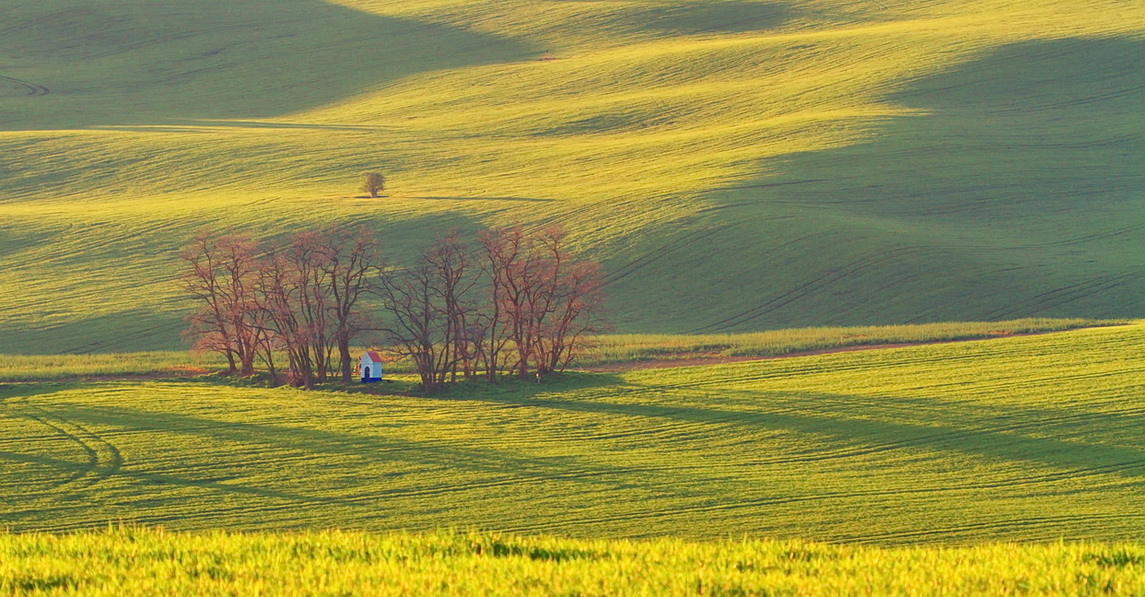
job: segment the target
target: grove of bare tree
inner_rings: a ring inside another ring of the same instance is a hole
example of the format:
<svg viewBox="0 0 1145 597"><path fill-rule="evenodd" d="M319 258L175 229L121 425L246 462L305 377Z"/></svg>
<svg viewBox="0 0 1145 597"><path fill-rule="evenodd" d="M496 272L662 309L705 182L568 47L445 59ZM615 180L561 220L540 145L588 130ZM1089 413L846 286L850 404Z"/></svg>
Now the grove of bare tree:
<svg viewBox="0 0 1145 597"><path fill-rule="evenodd" d="M566 233L557 226L530 232L516 226L480 232L476 246L468 245L455 230L437 236L407 268L383 268L379 240L367 231L321 230L296 233L285 242L260 244L242 236L201 233L179 254L187 266L182 285L198 303L187 331L198 349L216 351L226 356L231 374L251 375L257 358L265 363L273 379L279 378L275 354L286 354L286 382L307 389L338 374L344 383L352 380L351 342L363 331L381 331L388 351L412 363L424 392L433 392L456 380L480 375L493 382L503 375L542 377L563 370L586 348L589 337L605 330L602 269L598 263L578 257L568 246ZM375 318L364 305L372 299L381 305Z"/></svg>
<svg viewBox="0 0 1145 597"><path fill-rule="evenodd" d="M332 377L335 350L343 382L351 379L353 361L349 348L354 337L366 327L367 317L358 303L377 274L380 242L363 228L354 232L335 229L299 232L282 244L268 243L263 246L244 237L225 235L214 239L208 231L200 232L180 255L188 267L182 280L199 307L191 314L188 335L196 339L197 349L219 352L227 356L230 374L251 375L256 357L265 363L273 379L277 379L275 352L287 354L287 383L308 388Z"/></svg>

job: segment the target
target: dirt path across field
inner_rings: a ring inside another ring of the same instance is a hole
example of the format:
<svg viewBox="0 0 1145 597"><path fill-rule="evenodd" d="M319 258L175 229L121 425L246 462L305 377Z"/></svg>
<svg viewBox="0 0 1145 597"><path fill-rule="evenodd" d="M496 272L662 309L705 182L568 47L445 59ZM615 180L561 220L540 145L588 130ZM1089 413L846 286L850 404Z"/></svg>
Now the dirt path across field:
<svg viewBox="0 0 1145 597"><path fill-rule="evenodd" d="M999 333L987 337L899 343L852 345L817 350L799 351L778 355L756 356L724 356L717 353L696 356L691 353L685 353L676 358L671 356L661 359L604 364L576 368L588 372L619 372L643 369L653 369L726 364L732 363L792 358L861 351L944 344L1056 333L1070 330L1055 330L1051 331L1007 334Z"/></svg>
<svg viewBox="0 0 1145 597"><path fill-rule="evenodd" d="M725 356L715 353L696 355L692 353L682 353L678 355L668 355L664 358L639 361L611 363L573 368L577 371L611 373L638 370L713 365L803 357L829 354L953 343L1058 333L1072 330L1054 330L1050 331L1019 333L999 333L984 337L944 340L897 343L853 345L823 349L793 352L779 355L757 356ZM57 383L98 381L147 381L198 376L213 373L209 370L192 367L180 367L174 369L143 374L97 375L80 375L48 379L0 380L0 385L16 384ZM1085 328L1070 328L1074 330Z"/></svg>

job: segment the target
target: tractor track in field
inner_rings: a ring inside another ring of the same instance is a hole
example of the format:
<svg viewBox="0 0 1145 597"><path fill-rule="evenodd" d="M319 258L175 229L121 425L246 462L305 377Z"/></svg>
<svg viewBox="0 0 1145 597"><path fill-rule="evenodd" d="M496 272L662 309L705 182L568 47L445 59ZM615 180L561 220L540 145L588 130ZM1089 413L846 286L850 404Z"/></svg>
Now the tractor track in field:
<svg viewBox="0 0 1145 597"><path fill-rule="evenodd" d="M1081 422L1091 418L1099 418L1109 414L1134 416L1145 414L1145 407L1118 411L1106 411L1094 414L1076 413L991 427L990 426L942 431L927 435L917 436L907 440L887 442L821 452L811 452L798 455L761 460L754 462L761 465L780 465L799 464L865 457L892 451L916 448L943 450L952 442L963 442L977 438L997 441L996 435L1038 428L1050 424L1057 425L1073 422ZM1022 441L1022 436L1014 436L1015 441Z"/></svg>
<svg viewBox="0 0 1145 597"><path fill-rule="evenodd" d="M82 489L96 484L114 475L122 468L123 460L121 452L115 445L83 426L51 414L47 410L27 404L27 398L22 398L14 404L7 404L10 416L22 418L36 423L48 429L52 435L59 437L79 447L86 457L86 461L64 479L50 485L49 489L53 490L65 488L69 490Z"/></svg>
<svg viewBox="0 0 1145 597"><path fill-rule="evenodd" d="M1145 279L1145 270L1117 275L1104 275L1081 282L1043 292L993 312L984 316L984 319L1004 319L1006 315L1020 312L1032 315L1062 306L1078 300L1094 296L1099 293L1106 292Z"/></svg>
<svg viewBox="0 0 1145 597"><path fill-rule="evenodd" d="M900 247L894 249L869 253L838 268L832 269L754 307L726 318L694 329L686 333L693 334L714 333L753 321L797 301L820 292L834 284L861 274L869 269L892 262L899 258L921 250L919 247Z"/></svg>
<svg viewBox="0 0 1145 597"><path fill-rule="evenodd" d="M708 229L698 229L685 234L666 244L615 270L606 276L604 280L604 287L612 284L682 248L687 246L694 242L698 242L739 225L739 223L731 223Z"/></svg>
<svg viewBox="0 0 1145 597"><path fill-rule="evenodd" d="M1068 412L1000 425L982 425L957 429L934 428L931 433L919 423L905 423L919 428L915 437L903 440L804 452L753 461L752 465L770 466L820 462L864 457L892 451L916 448L943 450L952 442L962 442L979 438L997 441L996 434L1006 434L1045 427L1122 417L1133 419L1119 424L1136 426L1145 413L1145 407L1134 406L1096 412ZM707 388L733 390L739 384L760 382L777 378L775 374L763 373L675 384L629 387L615 392L618 397L633 398L645 394L693 393ZM826 418L836 414L835 410L818 410L808 413L805 404L784 408L773 408L765 412L755 411L728 411L726 419L710 419L708 423L752 424L753 419L760 424L782 424L785 416L799 415ZM1109 372L1098 372L1055 377L1054 381L1059 384L1106 377ZM625 403L606 407L621 413L626 412ZM866 366L845 366L843 370L860 371ZM787 371L777 377L800 375L801 371ZM672 409L665 406L663 416L672 418ZM930 361L924 357L909 361L916 364ZM1026 436L1014 435L1013 442L1022 442ZM995 392L1005 388L1000 386L992 386L990 391ZM821 432L831 435L829 426ZM1132 466L1141 463L1134 461L1124 466ZM1075 472L1082 473L1088 469L1081 468ZM1011 383L1004 386L1011 387L1018 384ZM681 406L680 410L687 410L688 406ZM643 413L650 416L658 413Z"/></svg>
<svg viewBox="0 0 1145 597"><path fill-rule="evenodd" d="M1085 244L1090 242L1117 239L1133 233L1145 230L1145 224L1135 224L1095 232L1085 235L1040 243L1001 246L997 245L967 244L949 243L932 245L933 248L951 250L1001 251L1028 250L1041 249L1055 247L1067 247Z"/></svg>
<svg viewBox="0 0 1145 597"><path fill-rule="evenodd" d="M1022 113L1028 113L1046 111L1064 108L1073 107L1136 95L1145 92L1145 85L1126 87L1118 90L1090 96L1076 98L1053 103L1031 106L1025 106L1009 108L1001 108L985 111L991 114L997 114L1017 112Z"/></svg>
<svg viewBox="0 0 1145 597"><path fill-rule="evenodd" d="M1083 422L1112 416L1137 417L1145 415L1145 406L1113 410L1105 410L1098 413L1068 413L1002 425L988 425L944 430L936 426L933 433L924 433L905 440L881 442L822 450L805 450L800 453L757 459L751 462L752 466L779 466L836 461L849 458L859 458L913 448L947 450L951 442L960 442L977 438L994 439L996 435L1035 429L1048 425L1057 425ZM728 418L693 423L698 424L726 423L736 425L750 425L754 422L782 424L783 417L796 415L809 416L806 407L801 405L762 411L728 411ZM663 416L671 418L671 407L664 407ZM1012 439L1019 442L1025 439L1024 435L1013 435ZM1137 465L1144 461L1131 461L1126 467ZM617 413L623 413L625 406L616 406ZM1092 469L1104 469L1108 465L1102 465ZM1075 471L1080 473L1090 469L1082 468ZM811 416L817 415L820 411L812 411ZM1137 422L1125 423L1136 426ZM829 429L821 432L830 434ZM892 421L886 424L896 424Z"/></svg>
<svg viewBox="0 0 1145 597"><path fill-rule="evenodd" d="M1052 332L1041 332L1032 334L1001 334L990 337L914 342L867 344L858 344L819 349L797 351L783 354L726 356L716 354L666 359L612 363L581 367L577 370L589 372L620 372L637 370L721 365L828 355L834 354L949 344L1026 336ZM665 385L657 387L668 389L675 387L686 387L686 384L678 386ZM717 382L693 382L697 387ZM753 381L748 377L729 381ZM771 378L775 375L769 374L758 379Z"/></svg>
<svg viewBox="0 0 1145 597"><path fill-rule="evenodd" d="M49 95L50 91L47 87L11 77L0 75L0 82L8 83L11 87L24 92L15 94L18 96L42 96ZM0 96L5 95L0 92Z"/></svg>
<svg viewBox="0 0 1145 597"><path fill-rule="evenodd" d="M1080 523L1100 523L1104 526L1110 522L1126 522L1126 519L1145 519L1145 514L1116 513L1118 514L1093 514L1073 516L1068 515L1056 516L1027 517L997 521L971 523L948 527L899 531L857 536L844 540L851 543L879 543L898 540L917 540L921 538L940 536L945 538L972 533L976 531L992 533L1001 529L1028 529L1032 527L1058 527ZM1051 533L1046 539L1060 538L1062 533Z"/></svg>

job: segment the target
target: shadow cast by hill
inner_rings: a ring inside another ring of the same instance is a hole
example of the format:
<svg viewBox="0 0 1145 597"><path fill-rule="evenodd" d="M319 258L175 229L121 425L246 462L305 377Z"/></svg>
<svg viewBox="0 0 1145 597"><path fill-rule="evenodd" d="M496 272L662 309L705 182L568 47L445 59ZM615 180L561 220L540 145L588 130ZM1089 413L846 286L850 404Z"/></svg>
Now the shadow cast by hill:
<svg viewBox="0 0 1145 597"><path fill-rule="evenodd" d="M687 314L714 296L726 296L719 313L683 330L701 333L818 325L855 325L1003 319L1028 316L1126 318L1145 317L1145 227L1140 218L1140 197L1145 186L1145 119L1145 87L1141 83L1145 41L1130 38L1076 39L1009 44L945 72L902 83L884 93L884 101L915 112L871 122L863 141L844 147L789 155L760 165L770 174L709 192L710 209L677 237L703 233L704 242L689 244L690 252L653 262L613 286L618 294L640 294L656 279L672 275L690 282L658 309ZM638 249L655 256L662 246Z"/></svg>
<svg viewBox="0 0 1145 597"><path fill-rule="evenodd" d="M0 94L0 112L9 115L0 127L15 129L67 128L100 125L183 123L198 119L263 118L288 114L335 102L406 76L427 71L518 60L533 52L520 42L465 29L362 12L319 0L280 0L271 5L253 0L196 3L194 10L182 4L134 0L81 8L58 0L37 1L17 0L15 6L5 5L5 23L0 24L0 54L19 78L45 87L51 94Z"/></svg>
<svg viewBox="0 0 1145 597"><path fill-rule="evenodd" d="M736 0L712 2L693 1L649 2L643 5L609 13L609 25L633 32L659 31L672 34L727 33L745 32L772 29L791 19L794 12L788 3ZM583 3L599 2L603 0L572 0Z"/></svg>

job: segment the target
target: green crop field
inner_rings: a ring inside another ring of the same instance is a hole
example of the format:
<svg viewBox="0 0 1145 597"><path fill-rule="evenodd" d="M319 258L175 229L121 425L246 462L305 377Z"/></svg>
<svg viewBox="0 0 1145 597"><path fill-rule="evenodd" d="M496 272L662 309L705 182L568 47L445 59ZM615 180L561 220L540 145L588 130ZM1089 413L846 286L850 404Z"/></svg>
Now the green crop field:
<svg viewBox="0 0 1145 597"><path fill-rule="evenodd" d="M166 594L304 592L594 594L1131 593L1145 592L1145 202L1145 3L1120 0L323 0L4 0L0 37L0 530L0 593ZM218 357L180 353L189 301L178 286L178 250L202 228L272 239L321 225L367 225L383 236L388 263L402 266L439 231L516 224L565 226L575 249L604 265L609 314L616 326L583 370L539 383L460 384L437 396L418 396L397 362L393 383L307 392L197 374L219 368ZM630 361L778 355L846 346L980 338L992 339L695 367L624 370ZM364 198L356 188L362 171L384 171L390 183L382 198Z"/></svg>
<svg viewBox="0 0 1145 597"><path fill-rule="evenodd" d="M0 592L20 594L581 594L790 594L794 595L1139 594L1145 587L1142 525L1145 520L1145 405L1145 322L1043 334L696 367L569 374L543 383L463 384L432 398L402 395L413 383L382 384L382 393L255 388L210 377L160 380L32 381L0 383L0 528ZM774 333L736 337L616 338L613 345L643 357L658 342L667 350L774 349ZM151 359L163 368L188 364L175 354L155 353L90 365L59 362L60 375L118 375ZM4 374L15 379L52 373L42 358L28 358ZM786 340L820 342L831 333L804 331ZM924 329L940 336L956 325Z"/></svg>
<svg viewBox="0 0 1145 597"><path fill-rule="evenodd" d="M651 364L674 365L699 359L708 364L738 358L782 356L817 351L873 347L907 343L917 344L978 339L1051 332L1088 327L1123 325L1123 321L1078 319L1023 319L997 322L966 322L864 327L789 329L749 333L710 335L605 335L592 338L587 351L576 359L575 366L593 368L629 368ZM226 370L226 362L219 353L175 351L151 351L147 352L70 355L0 355L0 383L75 380L186 377ZM411 373L415 369L407 357L386 364L386 371L392 374ZM278 355L279 360L285 362L286 355Z"/></svg>
<svg viewBox="0 0 1145 597"><path fill-rule="evenodd" d="M201 226L272 236L323 223L368 223L381 230L397 263L443 226L562 223L580 249L605 263L612 316L621 332L714 334L800 326L885 324L1039 316L1132 318L1145 310L1142 143L1145 4L1119 1L695 0L661 1L277 0L272 11L255 0L104 0L79 6L64 0L8 0L0 27L0 352L73 353L174 349L188 304L175 286L177 248ZM381 201L356 196L356 174L368 168L387 172L391 189Z"/></svg>
<svg viewBox="0 0 1145 597"><path fill-rule="evenodd" d="M1040 335L690 368L569 374L562 382L461 386L442 396L421 397L234 387L201 380L0 384L0 524L14 531L83 529L118 521L185 530L273 530L347 528L376 531L456 528L594 538L674 537L691 540L750 537L882 544L969 544L984 541L1141 540L1145 521L1142 381L1145 377L1145 324Z"/></svg>

